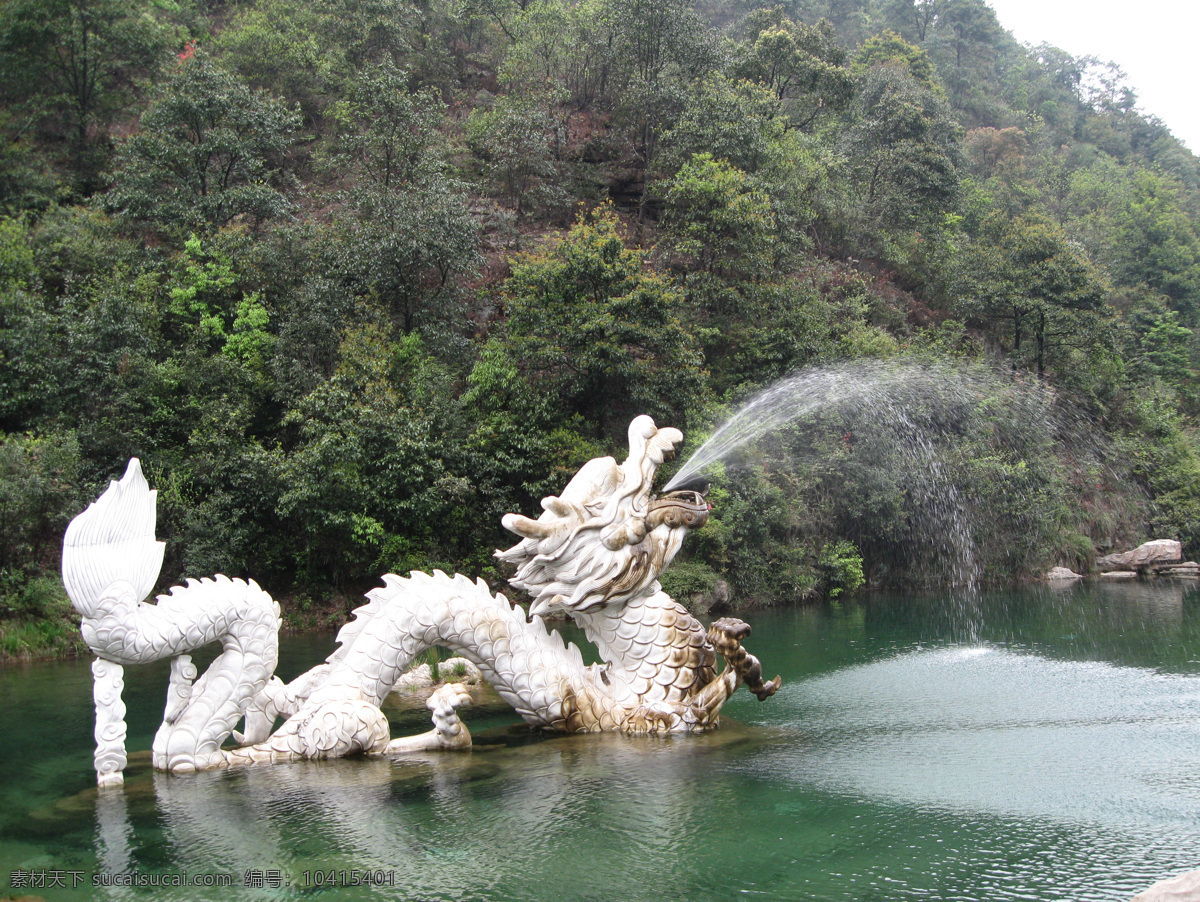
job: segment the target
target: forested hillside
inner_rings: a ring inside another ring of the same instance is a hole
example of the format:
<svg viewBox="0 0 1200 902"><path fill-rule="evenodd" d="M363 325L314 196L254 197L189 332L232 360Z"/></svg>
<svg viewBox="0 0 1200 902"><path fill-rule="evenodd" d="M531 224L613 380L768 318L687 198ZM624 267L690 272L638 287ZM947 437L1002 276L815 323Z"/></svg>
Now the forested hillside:
<svg viewBox="0 0 1200 902"><path fill-rule="evenodd" d="M755 390L801 368L863 358L985 365L999 373L996 393L976 392L936 431L941 472L972 511L974 554L984 580L1015 580L1057 563L1086 568L1099 551L1149 536L1182 538L1186 555L1200 555L1200 461L1193 431L1200 406L1200 160L1144 114L1115 66L1016 43L981 0L796 0L783 4L661 0L6 0L0 10L0 622L7 654L19 654L66 605L55 576L63 528L136 454L158 492L159 535L168 543L164 582L219 572L256 578L299 621L307 611L348 605L383 572L436 567L502 580L491 550L510 544L498 522L504 511L533 512L586 458L621 451L629 418L641 412L683 429L691 447ZM862 584L924 584L946 578L922 525L924 503L882 434L873 438L831 414L777 438L788 450L713 479L714 519L690 541L668 587L683 597L727 579L737 604L827 596ZM1104 433L1118 470L1054 430L1023 421L1006 382ZM913 421L946 419L933 408L913 411Z"/></svg>

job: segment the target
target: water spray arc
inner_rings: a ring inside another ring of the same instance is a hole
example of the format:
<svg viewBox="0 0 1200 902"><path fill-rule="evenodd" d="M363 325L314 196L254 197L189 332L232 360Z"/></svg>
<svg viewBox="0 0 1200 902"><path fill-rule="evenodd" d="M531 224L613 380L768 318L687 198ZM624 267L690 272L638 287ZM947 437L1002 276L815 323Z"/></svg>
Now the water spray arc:
<svg viewBox="0 0 1200 902"><path fill-rule="evenodd" d="M910 552L921 556L940 584L971 595L985 578L976 543L980 513L961 482L962 460L947 453L970 429L987 430L998 455L1007 454L1006 442L1026 443L1049 436L1103 459L1087 418L1065 406L1041 383L1030 384L982 366L934 364L881 360L850 362L803 370L774 384L749 399L696 450L664 487L666 491L699 483L719 465L726 466L727 483L736 484L739 470L755 465L779 474L807 462L836 467L813 437L825 432L844 434L844 462L896 469L895 486L918 544ZM869 459L873 449L891 462Z"/></svg>

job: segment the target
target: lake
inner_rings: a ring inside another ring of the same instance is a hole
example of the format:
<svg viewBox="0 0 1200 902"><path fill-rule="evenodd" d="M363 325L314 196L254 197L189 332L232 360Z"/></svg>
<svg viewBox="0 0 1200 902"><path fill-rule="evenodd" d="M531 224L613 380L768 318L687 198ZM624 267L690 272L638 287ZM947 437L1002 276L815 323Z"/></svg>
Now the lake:
<svg viewBox="0 0 1200 902"><path fill-rule="evenodd" d="M147 752L165 704L167 665L126 669L130 761L123 789L98 792L92 767L92 683L88 660L0 668L0 889L55 900L364 899L387 900L654 900L1123 900L1161 878L1200 867L1200 593L1192 584L1136 582L988 594L976 597L872 595L825 606L748 612L748 648L785 681L778 694L762 704L743 690L726 706L722 729L708 735L646 738L533 734L499 704L463 709L477 744L470 752L300 764L181 776L155 774ZM332 651L333 636L286 636L281 643L280 675L289 679ZM390 705L394 736L425 730L427 712Z"/></svg>

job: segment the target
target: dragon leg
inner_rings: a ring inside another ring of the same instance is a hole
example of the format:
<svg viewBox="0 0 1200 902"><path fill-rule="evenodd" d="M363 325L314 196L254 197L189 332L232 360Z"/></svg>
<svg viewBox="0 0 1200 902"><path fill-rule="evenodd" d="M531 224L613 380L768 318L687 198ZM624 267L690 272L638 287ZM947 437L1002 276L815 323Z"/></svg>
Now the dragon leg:
<svg viewBox="0 0 1200 902"><path fill-rule="evenodd" d="M742 683L762 702L777 691L781 684L781 677L777 676L769 682L763 682L761 665L757 658L745 650L740 642L751 633L750 625L733 618L723 618L710 625L707 636L714 647L724 658L728 666L717 679L707 684L697 696L694 704L699 711L701 723L714 724L722 706Z"/></svg>
<svg viewBox="0 0 1200 902"><path fill-rule="evenodd" d="M730 668L746 686L760 701L764 701L775 693L781 685L781 677L777 675L774 679L768 682L763 681L761 664L755 656L747 652L740 642L752 633L750 626L743 621L733 618L721 618L709 626L708 637L716 649L725 659Z"/></svg>
<svg viewBox="0 0 1200 902"><path fill-rule="evenodd" d="M388 753L471 748L472 738L466 726L459 718L456 710L460 705L473 703L467 687L456 683L448 683L439 687L426 702L433 715L434 729L427 733L391 740L384 751Z"/></svg>

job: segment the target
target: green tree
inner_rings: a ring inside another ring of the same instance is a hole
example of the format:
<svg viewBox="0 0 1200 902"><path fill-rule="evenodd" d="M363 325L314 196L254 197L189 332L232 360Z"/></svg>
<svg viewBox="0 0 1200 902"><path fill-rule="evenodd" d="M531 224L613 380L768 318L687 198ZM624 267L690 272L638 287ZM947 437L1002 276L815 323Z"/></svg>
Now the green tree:
<svg viewBox="0 0 1200 902"><path fill-rule="evenodd" d="M983 233L987 246L978 250L983 270L982 312L996 322L1003 322L1009 334L1013 359L1023 362L1031 359L1038 376L1044 378L1052 352L1076 345L1083 347L1102 345L1106 341L1100 319L1106 285L1082 249L1070 241L1060 227L1043 220L1027 219L1011 222L998 216Z"/></svg>
<svg viewBox="0 0 1200 902"><path fill-rule="evenodd" d="M888 23L896 27L905 39L919 44L924 43L937 16L940 4L938 0L885 0L881 5L881 10Z"/></svg>
<svg viewBox="0 0 1200 902"><path fill-rule="evenodd" d="M484 20L493 24L510 41L518 40L515 22L531 5L530 0L467 0L461 6L461 14L464 18Z"/></svg>
<svg viewBox="0 0 1200 902"><path fill-rule="evenodd" d="M458 416L471 430L452 450L459 472L469 475L473 493L470 504L473 514L467 521L475 546L484 552L511 543L511 535L498 526L506 512L536 510L541 497L558 493L584 462L616 450L583 434L591 431L577 417L565 421L556 398L525 377L502 337L494 336L487 342L467 377L464 395L459 399Z"/></svg>
<svg viewBox="0 0 1200 902"><path fill-rule="evenodd" d="M657 164L662 133L669 128L683 107L687 84L716 70L719 60L712 34L705 27L687 0L605 0L600 10L602 19L611 34L611 47L609 83L616 93L615 122L630 142L633 163L640 177L639 219L644 218L649 185Z"/></svg>
<svg viewBox="0 0 1200 902"><path fill-rule="evenodd" d="M341 333L355 320L359 300L345 289L335 274L317 272L311 273L287 293L278 310L276 339L270 366L275 385L274 392L277 399L289 406L313 391L319 384L332 376L336 368Z"/></svg>
<svg viewBox="0 0 1200 902"><path fill-rule="evenodd" d="M216 230L240 217L254 225L288 215L292 207L285 193L291 179L284 159L300 117L280 101L253 89L203 55L183 61L165 82L141 120L140 130L120 148L114 187L107 197L111 207L166 234Z"/></svg>
<svg viewBox="0 0 1200 902"><path fill-rule="evenodd" d="M15 109L0 109L0 214L15 214L28 210L44 210L50 203L55 193L55 184L49 170L48 162L34 144L35 119L31 114Z"/></svg>
<svg viewBox="0 0 1200 902"><path fill-rule="evenodd" d="M420 13L408 0L263 0L254 4L238 5L226 26L214 38L213 49L227 65L253 85L299 105L308 124L321 124L330 104L340 99L359 70L372 64L390 64L399 68L414 62L414 43L419 40Z"/></svg>
<svg viewBox="0 0 1200 902"><path fill-rule="evenodd" d="M738 75L763 85L776 96L793 126L807 130L819 117L833 115L846 108L853 96L853 80L846 64L846 56L828 20L823 19L815 25L796 23L782 15L781 8L753 12L741 27L748 33L749 43L743 48L734 70Z"/></svg>
<svg viewBox="0 0 1200 902"><path fill-rule="evenodd" d="M935 30L947 40L953 49L955 66L962 67L968 62L969 55L991 45L1003 32L992 9L980 0L941 0L937 5L935 19Z"/></svg>
<svg viewBox="0 0 1200 902"><path fill-rule="evenodd" d="M831 23L839 36L848 46L858 45L866 36L872 21L873 9L871 0L795 0L789 7L793 12L794 19L812 22L824 19Z"/></svg>
<svg viewBox="0 0 1200 902"><path fill-rule="evenodd" d="M338 172L346 189L327 198L336 208L328 235L323 236L319 264L320 280L329 280L370 307L383 306L403 332L423 329L425 338L441 350L454 343L463 324L456 279L472 272L479 262L477 227L466 206L466 185L447 176L442 139L435 127L440 120L441 103L430 90L412 90L408 75L387 62L363 69L353 81L347 97L333 106L332 117L342 125L330 142L326 165Z"/></svg>
<svg viewBox="0 0 1200 902"><path fill-rule="evenodd" d="M646 412L665 423L685 424L687 411L698 409L706 393L697 343L680 322L682 296L664 278L644 269L643 255L626 247L617 230L617 220L611 208L601 208L592 215L579 218L566 237L543 251L517 258L503 290L508 354L537 388L555 398L562 416L579 415L601 437L620 437L631 418Z"/></svg>
<svg viewBox="0 0 1200 902"><path fill-rule="evenodd" d="M995 108L995 99L989 95L997 93L1001 63L1012 51L1015 42L999 25L994 11L981 0L938 0L933 28L926 45L938 66L941 76L956 104L972 113L980 124L991 124L983 111Z"/></svg>
<svg viewBox="0 0 1200 902"><path fill-rule="evenodd" d="M748 176L747 188L767 198L774 237L774 252L781 255L775 262L782 267L808 245L821 208L828 207L834 171L841 166L830 148L818 138L790 128L779 112L779 102L765 86L745 80L733 81L717 73L693 84L685 106L674 126L663 137L665 171L689 166L698 154L707 154L717 162L726 162ZM656 196L665 197L678 173L655 187Z"/></svg>
<svg viewBox="0 0 1200 902"><path fill-rule="evenodd" d="M778 155L776 149L786 130L785 120L780 116L780 103L765 86L746 80L734 81L718 73L693 84L678 119L662 138L669 162L675 167L686 164L695 154L706 153L749 173L755 173Z"/></svg>
<svg viewBox="0 0 1200 902"><path fill-rule="evenodd" d="M556 151L563 142L558 125L544 101L540 98L509 93L500 96L490 109L476 109L466 124L467 135L472 145L485 160L489 176L515 204L516 215L520 218L530 207L562 205L564 193L560 187L560 167Z"/></svg>
<svg viewBox="0 0 1200 902"><path fill-rule="evenodd" d="M130 106L142 81L157 72L167 60L171 30L156 17L151 5L143 0L11 0L0 6L0 93L9 108L21 108L25 115L40 118L48 130L61 125L67 131L73 181L83 194L90 194L101 186L100 175L108 156L109 130L116 115Z"/></svg>
<svg viewBox="0 0 1200 902"><path fill-rule="evenodd" d="M14 581L34 575L53 563L61 547L61 535L80 504L79 467L79 446L70 432L37 437L27 434L6 435L0 432L0 582L6 589Z"/></svg>
<svg viewBox="0 0 1200 902"><path fill-rule="evenodd" d="M45 396L54 393L53 362L57 355L54 340L55 325L53 315L44 302L27 229L19 220L0 219L0 430L14 431L29 427L51 399Z"/></svg>
<svg viewBox="0 0 1200 902"><path fill-rule="evenodd" d="M381 304L404 333L422 329L434 346L450 345L464 324L457 279L473 272L479 261L477 227L466 206L465 185L440 176L411 184L392 185L389 190L365 190L354 193L353 206L343 211L338 220L339 236L331 248L330 273L349 291L371 304Z"/></svg>
<svg viewBox="0 0 1200 902"><path fill-rule="evenodd" d="M855 104L853 124L840 134L840 146L849 161L850 192L855 207L850 213L869 232L936 228L955 207L959 189L959 142L960 130L944 100L901 68L885 64L867 70Z"/></svg>
<svg viewBox="0 0 1200 902"><path fill-rule="evenodd" d="M501 80L512 89L529 94L539 94L555 87L565 92L563 128L567 128L572 114L588 109L603 101L610 101L613 42L613 25L604 14L606 0L540 0L526 6L512 27L516 41L507 50L500 70Z"/></svg>
<svg viewBox="0 0 1200 902"><path fill-rule="evenodd" d="M944 97L944 90L941 86L934 66L927 53L919 47L908 42L894 32L886 30L862 43L855 53L852 69L860 78L875 66L892 66L907 72L919 85Z"/></svg>
<svg viewBox="0 0 1200 902"><path fill-rule="evenodd" d="M1147 295L1136 299L1132 308L1124 315L1128 326L1124 351L1131 377L1144 381L1159 379L1174 388L1182 400L1194 405L1196 401L1196 380L1197 372L1194 357L1194 331L1181 325L1178 312L1170 308L1169 299L1161 296Z"/></svg>
<svg viewBox="0 0 1200 902"><path fill-rule="evenodd" d="M702 337L714 395L724 397L763 386L794 373L800 367L838 359L895 354L897 340L870 320L878 306L863 278L831 266L815 266L791 276L755 282L722 283L691 276L685 281L689 303L696 309L694 330Z"/></svg>
<svg viewBox="0 0 1200 902"><path fill-rule="evenodd" d="M257 370L263 369L274 339L267 330L269 316L259 292L242 293L235 290L239 281L227 254L217 248L204 248L200 239L193 234L186 242L180 262L182 271L175 275L169 291L170 303L168 309L170 316L182 326L181 337L210 343L227 357Z"/></svg>
<svg viewBox="0 0 1200 902"><path fill-rule="evenodd" d="M457 440L446 375L415 334L392 342L390 326L367 323L344 332L334 377L318 386L286 415L285 424L295 429L298 437L275 463L282 490L277 509L283 526L295 538L290 553L303 582L309 585L335 585L352 595L380 569L424 568L443 560L441 549L452 548L465 515L463 502L470 496L470 483L447 469L448 449Z"/></svg>
<svg viewBox="0 0 1200 902"><path fill-rule="evenodd" d="M1195 217L1187 215L1183 210L1181 192L1168 178L1140 168L1134 174L1122 203L1110 213L1115 221L1110 244L1115 278L1125 285L1143 285L1170 298L1173 306L1190 326L1200 324L1200 234Z"/></svg>
<svg viewBox="0 0 1200 902"><path fill-rule="evenodd" d="M722 278L763 276L770 270L778 252L776 242L777 230L769 196L752 184L745 173L723 160L716 160L707 153L694 155L669 182L665 195L664 227L671 236L677 266L686 271L699 271Z"/></svg>
<svg viewBox="0 0 1200 902"><path fill-rule="evenodd" d="M364 67L350 82L345 97L333 104L330 115L333 125L331 147L326 156L326 168L352 185L384 191L401 190L407 185L440 173L444 166L438 127L441 122L444 106L430 89L414 89L409 73L397 68L390 60Z"/></svg>
<svg viewBox="0 0 1200 902"><path fill-rule="evenodd" d="M1152 509L1147 526L1156 535L1178 538L1183 544L1185 557L1190 558L1200 546L1200 453L1172 390L1163 381L1152 381L1123 408L1114 429L1117 445L1134 475L1152 497Z"/></svg>

